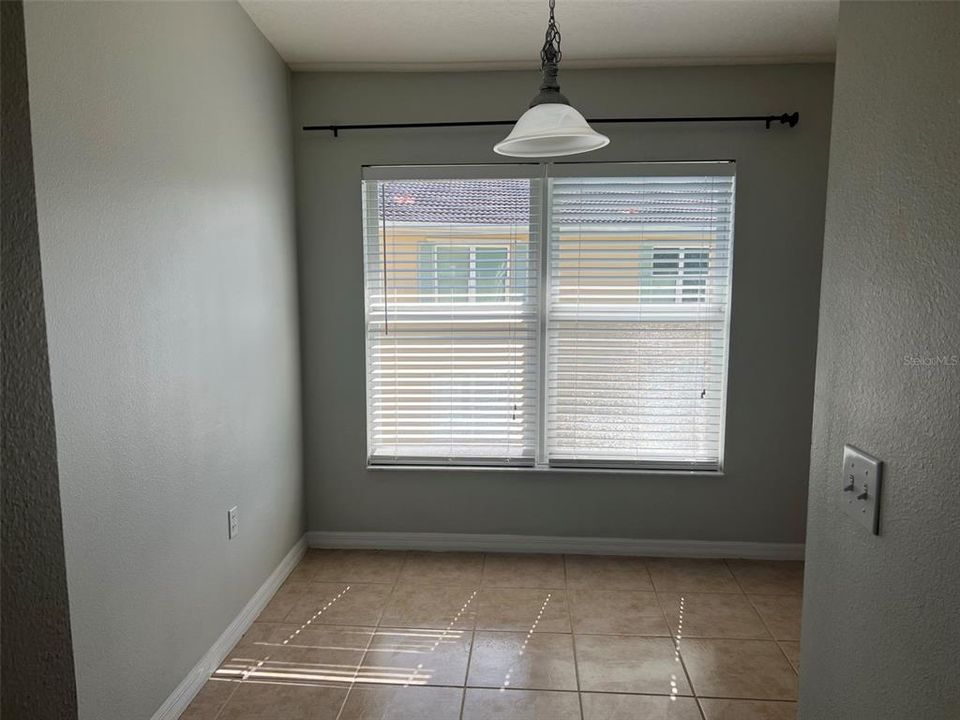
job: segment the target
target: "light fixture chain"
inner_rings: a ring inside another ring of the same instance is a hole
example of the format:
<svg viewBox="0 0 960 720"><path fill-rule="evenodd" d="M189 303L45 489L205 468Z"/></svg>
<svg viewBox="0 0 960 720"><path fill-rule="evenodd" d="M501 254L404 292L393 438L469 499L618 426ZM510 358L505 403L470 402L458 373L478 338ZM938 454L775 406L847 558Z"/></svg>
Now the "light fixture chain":
<svg viewBox="0 0 960 720"><path fill-rule="evenodd" d="M541 69L545 68L549 63L555 65L560 62L562 55L560 47L561 39L561 34L557 26L554 15L555 7L555 0L549 0L549 16L548 25L545 34L545 41L541 53Z"/></svg>

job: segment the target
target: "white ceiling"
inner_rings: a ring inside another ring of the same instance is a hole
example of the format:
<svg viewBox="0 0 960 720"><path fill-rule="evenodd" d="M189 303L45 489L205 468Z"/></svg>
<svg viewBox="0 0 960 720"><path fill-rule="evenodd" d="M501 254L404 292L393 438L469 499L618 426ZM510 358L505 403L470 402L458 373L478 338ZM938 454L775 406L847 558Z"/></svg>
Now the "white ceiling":
<svg viewBox="0 0 960 720"><path fill-rule="evenodd" d="M294 70L456 70L537 68L547 16L547 0L240 0L242 6L284 59ZM556 19L563 36L564 67L606 67L643 65L718 64L833 61L838 0L557 0Z"/></svg>

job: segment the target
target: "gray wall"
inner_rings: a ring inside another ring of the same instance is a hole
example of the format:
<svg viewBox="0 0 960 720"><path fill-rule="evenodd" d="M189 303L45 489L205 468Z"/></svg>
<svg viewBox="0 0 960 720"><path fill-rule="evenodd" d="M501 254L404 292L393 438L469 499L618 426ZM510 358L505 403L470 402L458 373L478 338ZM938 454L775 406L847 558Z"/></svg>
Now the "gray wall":
<svg viewBox="0 0 960 720"><path fill-rule="evenodd" d="M960 3L858 3L841 3L835 100L824 255L810 490L799 715L803 720L901 720L905 718L944 720L960 718L960 622L956 603L960 590L960 364L960 119ZM886 461L879 536L870 535L839 512L841 448L847 441ZM950 365L934 364L944 355Z"/></svg>
<svg viewBox="0 0 960 720"><path fill-rule="evenodd" d="M93 720L148 718L214 642L303 532L295 259L288 71L239 6L233 3L110 3L36 2L25 8L40 235L60 469L67 570L81 718ZM226 510L239 505L241 535L228 543Z"/></svg>
<svg viewBox="0 0 960 720"><path fill-rule="evenodd" d="M472 163L503 160L490 149L506 128L393 131L296 135L296 153L304 381L305 459L309 527L313 530L370 531L415 531L800 542L804 533L823 219L832 86L832 65L562 72L564 92L590 116L733 114L800 110L802 123L795 129L721 125L606 126L612 145L582 160L736 159L738 192L725 477L552 472L433 470L365 470L364 346L360 184L361 164ZM411 74L293 74L295 123L360 122L508 118L520 115L540 80L531 73Z"/></svg>
<svg viewBox="0 0 960 720"><path fill-rule="evenodd" d="M64 554L54 421L46 333L35 199L22 2L0 2L2 74L0 78L0 127L0 153L3 159L0 245L2 276L0 291L2 342L2 417L0 513L2 520L2 697L0 712L3 717L42 720L70 720L77 717L76 694Z"/></svg>

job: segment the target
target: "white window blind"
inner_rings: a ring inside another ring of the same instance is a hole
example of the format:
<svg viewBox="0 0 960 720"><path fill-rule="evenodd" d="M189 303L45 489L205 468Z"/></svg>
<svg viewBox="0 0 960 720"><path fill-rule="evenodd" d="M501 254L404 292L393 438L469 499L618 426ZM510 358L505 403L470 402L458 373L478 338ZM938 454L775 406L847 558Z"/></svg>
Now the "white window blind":
<svg viewBox="0 0 960 720"><path fill-rule="evenodd" d="M537 446L540 243L540 225L543 183L527 170L508 172L506 177L439 178L379 177L367 169L363 181L367 351L368 454L371 464L535 464Z"/></svg>
<svg viewBox="0 0 960 720"><path fill-rule="evenodd" d="M559 164L364 169L363 192L367 363L368 461L372 464L505 465L717 470L722 465L735 181L732 162L674 164Z"/></svg>
<svg viewBox="0 0 960 720"><path fill-rule="evenodd" d="M549 465L629 466L663 468L716 469L721 462L734 195L734 179L729 164L715 164L710 174L618 177L558 177L550 180L549 291L547 295L546 390L544 454Z"/></svg>

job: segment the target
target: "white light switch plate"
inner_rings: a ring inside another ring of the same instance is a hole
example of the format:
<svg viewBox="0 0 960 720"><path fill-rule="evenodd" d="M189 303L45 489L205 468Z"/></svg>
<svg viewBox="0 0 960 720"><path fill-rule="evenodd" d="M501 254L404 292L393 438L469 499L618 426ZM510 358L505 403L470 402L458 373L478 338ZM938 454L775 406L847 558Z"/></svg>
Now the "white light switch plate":
<svg viewBox="0 0 960 720"><path fill-rule="evenodd" d="M879 534L879 512L881 481L882 461L877 459L850 445L844 445L842 484L840 492L841 497L840 501L845 513L869 530L872 534Z"/></svg>

